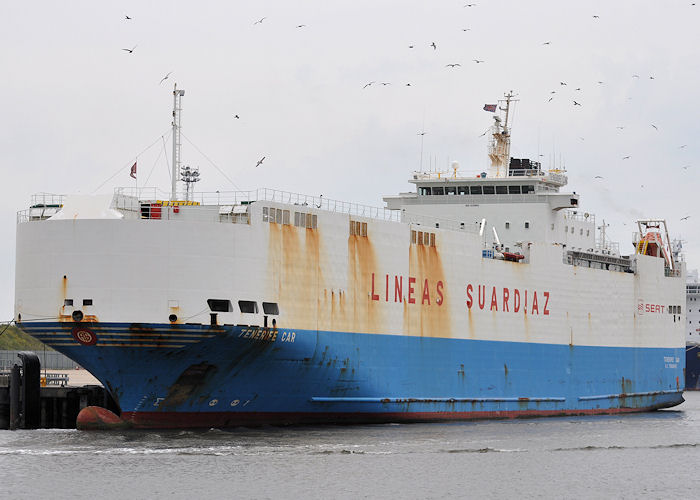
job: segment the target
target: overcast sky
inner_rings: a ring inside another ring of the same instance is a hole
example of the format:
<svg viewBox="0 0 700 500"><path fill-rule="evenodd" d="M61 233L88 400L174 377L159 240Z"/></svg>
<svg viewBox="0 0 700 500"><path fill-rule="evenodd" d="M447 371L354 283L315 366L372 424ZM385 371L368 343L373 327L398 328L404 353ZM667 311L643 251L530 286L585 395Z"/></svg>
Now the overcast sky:
<svg viewBox="0 0 700 500"><path fill-rule="evenodd" d="M700 266L700 215L695 205L700 166L698 85L700 81L699 7L688 1L479 1L467 8L468 0L308 0L260 0L253 2L157 2L34 1L5 3L0 21L0 148L6 193L0 200L0 229L5 236L0 252L0 321L13 317L16 212L28 207L33 193L111 193L117 186L134 186L128 169L138 157L139 181L169 191L170 131L173 82L187 91L183 99L183 163L199 167L203 178L196 188L202 191L272 188L379 206L383 195L412 190L406 179L421 165L421 131L425 131L422 167L445 170L456 159L465 175L480 172L488 165L484 132L493 120L482 108L512 90L519 96L512 131L512 155L540 159L545 167L567 167L569 178L567 189L581 194L581 208L610 223L608 234L629 254L636 218L666 217L672 237L682 237L690 269Z"/></svg>

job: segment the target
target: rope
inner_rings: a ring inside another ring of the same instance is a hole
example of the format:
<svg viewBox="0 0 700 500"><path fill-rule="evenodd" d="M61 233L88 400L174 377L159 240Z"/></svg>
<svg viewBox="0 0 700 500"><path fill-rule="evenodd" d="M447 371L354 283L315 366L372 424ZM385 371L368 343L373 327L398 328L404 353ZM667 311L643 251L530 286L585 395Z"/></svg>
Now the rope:
<svg viewBox="0 0 700 500"><path fill-rule="evenodd" d="M11 325L14 321L15 320L10 320L5 327L0 333L0 336L5 333L5 332Z"/></svg>
<svg viewBox="0 0 700 500"><path fill-rule="evenodd" d="M239 192L243 190L235 184L210 158L204 153L186 136L182 133L180 134L203 156L232 184Z"/></svg>
<svg viewBox="0 0 700 500"><path fill-rule="evenodd" d="M160 151L156 159L153 164L151 169L144 183L144 186L147 185L150 178L160 158L164 151ZM163 144L165 144L165 137L161 136L162 141L163 139Z"/></svg>
<svg viewBox="0 0 700 500"><path fill-rule="evenodd" d="M92 193L93 194L104 186L108 182L114 178L126 168L130 167L133 163L132 164L130 159L125 165L121 167L111 176L107 179L95 189ZM161 140L161 139L166 133L164 132L159 138L139 153L136 156L137 160L139 155L141 155L147 151L157 143Z"/></svg>

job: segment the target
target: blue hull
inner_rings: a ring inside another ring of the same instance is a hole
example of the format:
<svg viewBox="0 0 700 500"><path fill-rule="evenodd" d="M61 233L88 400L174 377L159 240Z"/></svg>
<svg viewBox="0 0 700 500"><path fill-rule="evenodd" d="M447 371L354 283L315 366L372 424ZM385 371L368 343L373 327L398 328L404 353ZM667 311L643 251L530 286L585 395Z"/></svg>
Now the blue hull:
<svg viewBox="0 0 700 500"><path fill-rule="evenodd" d="M101 323L44 323L21 325L24 330L80 363L106 386L120 406L123 418L140 427L214 427L268 423L426 421L431 420L627 412L674 406L682 402L685 357L684 348L597 347L295 330L265 331L237 326Z"/></svg>

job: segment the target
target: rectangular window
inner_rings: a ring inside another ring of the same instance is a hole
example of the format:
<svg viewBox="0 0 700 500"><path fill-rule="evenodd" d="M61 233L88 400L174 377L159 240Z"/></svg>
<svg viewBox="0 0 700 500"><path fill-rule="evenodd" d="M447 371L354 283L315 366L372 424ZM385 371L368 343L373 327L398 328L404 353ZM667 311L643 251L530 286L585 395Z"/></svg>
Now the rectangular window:
<svg viewBox="0 0 700 500"><path fill-rule="evenodd" d="M73 299L65 299L64 302L64 306L72 307L73 305Z"/></svg>
<svg viewBox="0 0 700 500"><path fill-rule="evenodd" d="M423 245L423 235L424 233L419 231L418 234L418 245Z"/></svg>
<svg viewBox="0 0 700 500"><path fill-rule="evenodd" d="M315 213L312 217L312 228L315 229L317 228L317 223L318 217Z"/></svg>
<svg viewBox="0 0 700 500"><path fill-rule="evenodd" d="M429 187L419 187L419 195L423 196L430 195L431 195L431 188Z"/></svg>
<svg viewBox="0 0 700 500"><path fill-rule="evenodd" d="M216 312L232 312L233 310L231 301L227 299L207 299L207 303L211 311Z"/></svg>
<svg viewBox="0 0 700 500"><path fill-rule="evenodd" d="M307 229L311 229L312 227L312 214L308 213L304 215L306 220L305 226Z"/></svg>
<svg viewBox="0 0 700 500"><path fill-rule="evenodd" d="M505 222L505 228L508 229L510 228L510 222Z"/></svg>
<svg viewBox="0 0 700 500"><path fill-rule="evenodd" d="M483 186L483 193L484 195L489 194L495 194L495 187L491 185L487 185Z"/></svg>
<svg viewBox="0 0 700 500"><path fill-rule="evenodd" d="M270 208L269 211L270 211L269 222L271 223L275 223L276 213L276 209L274 208Z"/></svg>
<svg viewBox="0 0 700 500"><path fill-rule="evenodd" d="M417 242L417 233L415 230L411 230L411 242L412 244L416 244Z"/></svg>
<svg viewBox="0 0 700 500"><path fill-rule="evenodd" d="M507 186L503 185L499 185L497 186L496 187L496 194L507 194L508 191Z"/></svg>
<svg viewBox="0 0 700 500"><path fill-rule="evenodd" d="M272 315L279 315L279 308L277 303L267 302L262 302L263 310L265 314Z"/></svg>
<svg viewBox="0 0 700 500"><path fill-rule="evenodd" d="M282 210L281 209L277 209L276 211L276 215L275 222L278 224L282 224L283 216Z"/></svg>
<svg viewBox="0 0 700 500"><path fill-rule="evenodd" d="M452 186L448 186L446 187L445 188L445 194L448 195L456 195L456 187Z"/></svg>
<svg viewBox="0 0 700 500"><path fill-rule="evenodd" d="M298 227L299 225L300 227L300 216L301 214L299 212L295 212L294 219L294 225Z"/></svg>
<svg viewBox="0 0 700 500"><path fill-rule="evenodd" d="M586 235L587 237L590 236L590 230L586 230Z"/></svg>
<svg viewBox="0 0 700 500"><path fill-rule="evenodd" d="M529 221L525 221L524 226L525 229L529 229L530 225L530 222Z"/></svg>
<svg viewBox="0 0 700 500"><path fill-rule="evenodd" d="M366 237L367 235L367 223L365 223L363 222L361 226L361 236Z"/></svg>
<svg viewBox="0 0 700 500"><path fill-rule="evenodd" d="M283 213L283 224L288 225L290 224L290 211L288 210L284 210Z"/></svg>
<svg viewBox="0 0 700 500"><path fill-rule="evenodd" d="M258 313L258 307L256 301L239 300L238 302L239 308L241 313L254 313L252 314Z"/></svg>
<svg viewBox="0 0 700 500"><path fill-rule="evenodd" d="M574 234L575 229L573 225L571 228L571 234Z"/></svg>
<svg viewBox="0 0 700 500"><path fill-rule="evenodd" d="M459 195L465 195L469 193L469 191L468 186L460 186L456 189L459 191L457 191Z"/></svg>
<svg viewBox="0 0 700 500"><path fill-rule="evenodd" d="M534 192L534 186L532 185L525 185L521 187L521 190L522 194L527 194L533 192Z"/></svg>
<svg viewBox="0 0 700 500"><path fill-rule="evenodd" d="M435 195L443 195L444 193L444 188L442 187L433 187L432 190L432 194Z"/></svg>
<svg viewBox="0 0 700 500"><path fill-rule="evenodd" d="M92 306L93 304L93 299L83 299L82 304L83 302L83 306Z"/></svg>
<svg viewBox="0 0 700 500"><path fill-rule="evenodd" d="M263 207L262 212L263 222L268 222L269 218L268 213L269 210L268 207Z"/></svg>
<svg viewBox="0 0 700 500"><path fill-rule="evenodd" d="M581 227L580 232L580 236L584 235L583 234L583 230Z"/></svg>
<svg viewBox="0 0 700 500"><path fill-rule="evenodd" d="M470 194L474 195L478 195L482 194L482 191L481 186L470 186Z"/></svg>
<svg viewBox="0 0 700 500"><path fill-rule="evenodd" d="M435 235L436 234L432 233L430 235L430 246L435 247Z"/></svg>
<svg viewBox="0 0 700 500"><path fill-rule="evenodd" d="M509 186L508 187L509 194L520 194L520 186L511 186L513 185Z"/></svg>

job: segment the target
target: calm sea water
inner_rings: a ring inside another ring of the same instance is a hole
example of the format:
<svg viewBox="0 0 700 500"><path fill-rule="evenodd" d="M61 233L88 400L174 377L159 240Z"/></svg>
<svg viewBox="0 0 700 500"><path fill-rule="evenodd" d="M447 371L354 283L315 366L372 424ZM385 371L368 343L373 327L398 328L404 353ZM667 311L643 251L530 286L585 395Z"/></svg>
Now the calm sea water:
<svg viewBox="0 0 700 500"><path fill-rule="evenodd" d="M0 431L0 495L4 498L240 498L487 498L526 497L563 498L698 498L700 494L700 393L686 393L686 403L674 409L634 415L434 424L340 426L160 432L83 432L69 430Z"/></svg>

